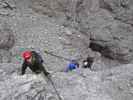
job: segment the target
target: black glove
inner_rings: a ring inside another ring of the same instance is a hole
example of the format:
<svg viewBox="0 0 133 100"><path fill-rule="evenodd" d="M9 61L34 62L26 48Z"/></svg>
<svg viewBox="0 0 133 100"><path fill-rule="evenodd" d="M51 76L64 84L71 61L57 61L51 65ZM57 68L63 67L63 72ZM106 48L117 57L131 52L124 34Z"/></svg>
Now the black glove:
<svg viewBox="0 0 133 100"><path fill-rule="evenodd" d="M51 73L48 72L44 73L46 76L49 76L50 74Z"/></svg>

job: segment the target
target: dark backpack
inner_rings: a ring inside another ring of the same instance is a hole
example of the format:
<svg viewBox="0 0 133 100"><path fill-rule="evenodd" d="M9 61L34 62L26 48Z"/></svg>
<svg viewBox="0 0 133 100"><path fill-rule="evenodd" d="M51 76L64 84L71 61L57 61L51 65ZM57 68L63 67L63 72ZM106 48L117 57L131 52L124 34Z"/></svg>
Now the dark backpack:
<svg viewBox="0 0 133 100"><path fill-rule="evenodd" d="M32 51L32 54L35 55L36 59L38 59L39 62L43 63L44 62L41 55L37 52L36 51Z"/></svg>

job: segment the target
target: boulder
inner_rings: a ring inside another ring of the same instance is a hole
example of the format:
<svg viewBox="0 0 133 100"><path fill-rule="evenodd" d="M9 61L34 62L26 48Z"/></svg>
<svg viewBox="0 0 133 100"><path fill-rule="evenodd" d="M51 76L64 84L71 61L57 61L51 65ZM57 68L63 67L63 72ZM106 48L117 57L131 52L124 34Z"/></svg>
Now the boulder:
<svg viewBox="0 0 133 100"><path fill-rule="evenodd" d="M12 55L10 51L10 49L14 46L15 42L15 38L13 30L11 29L7 23L3 24L2 23L0 30L0 60L1 58L0 62L11 62L11 59Z"/></svg>

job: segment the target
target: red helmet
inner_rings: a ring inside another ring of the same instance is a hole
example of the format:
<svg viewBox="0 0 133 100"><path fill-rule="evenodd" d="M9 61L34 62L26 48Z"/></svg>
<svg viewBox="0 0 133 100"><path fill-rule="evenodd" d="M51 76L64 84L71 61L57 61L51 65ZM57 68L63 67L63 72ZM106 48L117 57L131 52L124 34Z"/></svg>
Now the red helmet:
<svg viewBox="0 0 133 100"><path fill-rule="evenodd" d="M25 51L25 53L24 51L22 55L24 59L28 59L31 58L32 54L31 51Z"/></svg>

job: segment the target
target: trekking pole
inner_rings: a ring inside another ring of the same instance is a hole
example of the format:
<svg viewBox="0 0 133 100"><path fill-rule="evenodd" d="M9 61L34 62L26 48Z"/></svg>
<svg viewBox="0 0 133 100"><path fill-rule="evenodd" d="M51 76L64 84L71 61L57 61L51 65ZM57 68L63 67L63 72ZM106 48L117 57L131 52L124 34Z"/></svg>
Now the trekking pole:
<svg viewBox="0 0 133 100"><path fill-rule="evenodd" d="M67 61L71 61L72 60L58 55L54 54L53 53L46 50L43 52L45 53L58 58L59 59L63 59ZM81 58L77 59L80 60L80 59Z"/></svg>
<svg viewBox="0 0 133 100"><path fill-rule="evenodd" d="M62 99L60 95L55 86L54 83L50 77L51 76L46 76L46 77L51 84L59 100L63 100Z"/></svg>

